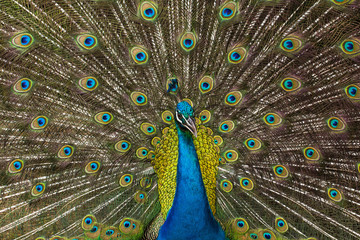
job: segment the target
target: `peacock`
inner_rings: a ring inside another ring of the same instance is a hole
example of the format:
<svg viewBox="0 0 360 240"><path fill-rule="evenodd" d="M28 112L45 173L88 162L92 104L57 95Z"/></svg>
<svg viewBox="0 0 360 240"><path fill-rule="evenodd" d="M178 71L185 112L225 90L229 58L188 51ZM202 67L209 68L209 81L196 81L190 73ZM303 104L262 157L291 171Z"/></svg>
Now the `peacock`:
<svg viewBox="0 0 360 240"><path fill-rule="evenodd" d="M262 240L332 240L360 240L360 0L52 0L0 0L0 239L9 240L233 240L255 239Z"/></svg>

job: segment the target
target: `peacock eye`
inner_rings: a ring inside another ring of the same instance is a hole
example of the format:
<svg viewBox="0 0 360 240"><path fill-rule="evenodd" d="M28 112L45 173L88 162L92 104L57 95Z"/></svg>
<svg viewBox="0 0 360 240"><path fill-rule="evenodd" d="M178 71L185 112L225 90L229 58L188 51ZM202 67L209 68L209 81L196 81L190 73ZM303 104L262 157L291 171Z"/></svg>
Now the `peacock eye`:
<svg viewBox="0 0 360 240"><path fill-rule="evenodd" d="M358 40L351 39L347 39L341 43L341 48L344 53L348 55L352 55L356 54L360 52L360 42L356 41Z"/></svg>
<svg viewBox="0 0 360 240"><path fill-rule="evenodd" d="M27 78L23 78L19 80L14 84L13 89L15 92L20 93L25 93L29 91L30 91L30 88L31 90L33 84L32 80L31 80Z"/></svg>
<svg viewBox="0 0 360 240"><path fill-rule="evenodd" d="M230 1L225 4L224 4L220 10L219 15L221 20L229 20L233 18L235 16L237 5L235 2L231 1Z"/></svg>
<svg viewBox="0 0 360 240"><path fill-rule="evenodd" d="M83 229L86 230L91 230L93 227L96 221L96 218L92 215L86 215L83 219L81 224Z"/></svg>
<svg viewBox="0 0 360 240"><path fill-rule="evenodd" d="M98 231L98 227L96 226L95 226L89 231L93 233L94 233Z"/></svg>
<svg viewBox="0 0 360 240"><path fill-rule="evenodd" d="M113 119L113 115L111 113L107 112L99 112L101 113L97 113L94 117L95 121L101 124L105 125L111 123Z"/></svg>
<svg viewBox="0 0 360 240"><path fill-rule="evenodd" d="M328 191L328 195L330 198L332 200L336 202L340 202L342 199L342 195L339 190L338 190L334 188L329 188Z"/></svg>
<svg viewBox="0 0 360 240"><path fill-rule="evenodd" d="M221 188L224 192L231 192L233 188L233 185L230 181L226 180L222 180L220 184Z"/></svg>
<svg viewBox="0 0 360 240"><path fill-rule="evenodd" d="M153 3L148 1L144 1L140 6L140 11L142 18L148 21L152 21L156 19L157 15L157 5Z"/></svg>
<svg viewBox="0 0 360 240"><path fill-rule="evenodd" d="M309 160L316 161L320 159L320 153L316 148L310 147L308 147L303 150L303 151L305 158Z"/></svg>
<svg viewBox="0 0 360 240"><path fill-rule="evenodd" d="M96 78L92 77L84 77L79 80L79 85L82 89L90 92L95 90L98 86L98 82Z"/></svg>
<svg viewBox="0 0 360 240"><path fill-rule="evenodd" d="M292 92L298 90L301 86L301 82L295 78L287 77L281 81L281 86L284 90L288 92Z"/></svg>
<svg viewBox="0 0 360 240"><path fill-rule="evenodd" d="M40 183L34 186L33 187L31 191L31 195L34 196L38 196L42 194L45 190L45 185L44 183Z"/></svg>
<svg viewBox="0 0 360 240"><path fill-rule="evenodd" d="M30 46L33 42L34 40L31 34L27 33L22 33L24 34L19 34L13 37L12 41L11 41L14 46L22 48L26 48Z"/></svg>
<svg viewBox="0 0 360 240"><path fill-rule="evenodd" d="M119 184L121 185L119 186L125 187L129 186L132 182L133 180L133 176L129 174L124 174L120 179Z"/></svg>
<svg viewBox="0 0 360 240"><path fill-rule="evenodd" d="M69 158L73 155L74 149L73 147L69 145L66 145L61 148L60 149L58 152L58 157L61 158Z"/></svg>
<svg viewBox="0 0 360 240"><path fill-rule="evenodd" d="M136 154L138 158L142 159L146 158L149 152L147 148L143 147L141 147L137 149Z"/></svg>
<svg viewBox="0 0 360 240"><path fill-rule="evenodd" d="M224 155L226 160L229 162L233 162L237 160L238 158L238 153L236 151L232 150L227 150L229 151L226 151Z"/></svg>
<svg viewBox="0 0 360 240"><path fill-rule="evenodd" d="M288 229L288 226L286 221L284 220L286 219L281 218L277 218L275 221L275 227L277 231L281 233L285 233Z"/></svg>
<svg viewBox="0 0 360 240"><path fill-rule="evenodd" d="M347 96L351 99L355 99L356 100L360 99L360 90L359 86L355 85L356 84L352 84L350 85L345 88L345 92Z"/></svg>
<svg viewBox="0 0 360 240"><path fill-rule="evenodd" d="M138 191L135 195L135 198L136 202L140 203L142 204L146 202L146 193L142 191Z"/></svg>
<svg viewBox="0 0 360 240"><path fill-rule="evenodd" d="M199 88L201 92L202 94L203 92L203 94L211 91L213 87L214 83L214 81L212 77L208 76L204 76L200 81L199 84Z"/></svg>
<svg viewBox="0 0 360 240"><path fill-rule="evenodd" d="M282 119L278 114L274 113L269 113L265 115L263 119L266 124L270 126L277 126L281 124L282 123Z"/></svg>
<svg viewBox="0 0 360 240"><path fill-rule="evenodd" d="M146 50L140 47L133 47L130 51L132 57L135 63L140 64L138 65L145 64L148 60L148 54Z"/></svg>
<svg viewBox="0 0 360 240"><path fill-rule="evenodd" d="M24 162L22 160L18 159L14 160L10 163L10 164L8 168L8 171L11 173L18 173L22 170L24 166Z"/></svg>
<svg viewBox="0 0 360 240"><path fill-rule="evenodd" d="M283 39L280 45L281 49L287 52L294 52L301 48L302 47L302 43L301 40L295 37L288 37L284 39Z"/></svg>
<svg viewBox="0 0 360 240"><path fill-rule="evenodd" d="M97 45L97 38L95 36L87 34L83 34L85 35L80 35L77 37L77 41L82 48L89 50L93 48Z"/></svg>
<svg viewBox="0 0 360 240"><path fill-rule="evenodd" d="M96 173L100 168L100 163L97 161L92 161L88 163L85 168L85 172L90 174L92 173Z"/></svg>
<svg viewBox="0 0 360 240"><path fill-rule="evenodd" d="M172 113L169 111L167 110L163 112L162 115L162 120L165 122L163 123L170 124L171 124L173 119L174 118Z"/></svg>
<svg viewBox="0 0 360 240"><path fill-rule="evenodd" d="M200 113L199 117L200 115L200 119L203 124L209 122L211 118L211 114L208 110L204 110Z"/></svg>
<svg viewBox="0 0 360 240"><path fill-rule="evenodd" d="M107 230L105 234L108 236L110 236L114 234L114 230Z"/></svg>
<svg viewBox="0 0 360 240"><path fill-rule="evenodd" d="M190 32L187 32L183 34L180 41L182 49L183 49L188 52L189 51L193 50L196 44L196 37L194 33Z"/></svg>
<svg viewBox="0 0 360 240"><path fill-rule="evenodd" d="M245 219L241 218L237 218L233 220L232 225L233 229L237 232L241 234L246 233L249 228L248 224Z"/></svg>
<svg viewBox="0 0 360 240"><path fill-rule="evenodd" d="M245 141L245 145L249 150L254 151L260 149L262 145L260 141L261 140L259 140L255 138L249 138Z"/></svg>
<svg viewBox="0 0 360 240"><path fill-rule="evenodd" d="M116 150L123 153L127 152L131 147L131 146L130 142L129 142L125 140L121 140L117 142L114 147L115 147L115 151Z"/></svg>
<svg viewBox="0 0 360 240"><path fill-rule="evenodd" d="M240 184L243 189L249 191L251 191L253 189L254 185L251 179L247 178L241 178L240 180Z"/></svg>
<svg viewBox="0 0 360 240"><path fill-rule="evenodd" d="M228 93L225 97L225 103L230 106L234 106L238 104L242 99L242 95L240 91L235 91Z"/></svg>
<svg viewBox="0 0 360 240"><path fill-rule="evenodd" d="M337 117L332 117L327 120L327 123L330 129L336 131L340 131L344 130L346 126L345 122L341 119Z"/></svg>
<svg viewBox="0 0 360 240"><path fill-rule="evenodd" d="M32 129L39 130L45 128L48 122L48 118L44 116L39 116L37 117L32 121L31 126Z"/></svg>
<svg viewBox="0 0 360 240"><path fill-rule="evenodd" d="M233 49L228 53L228 59L229 63L236 64L237 64L243 61L245 58L247 54L247 51L242 47L237 47Z"/></svg>
<svg viewBox="0 0 360 240"><path fill-rule="evenodd" d="M144 134L145 133L147 135L152 135L156 133L156 131L155 126L149 123L142 123L140 127L140 128Z"/></svg>
<svg viewBox="0 0 360 240"><path fill-rule="evenodd" d="M257 234L253 233L251 233L250 236L250 238L254 239L258 239L258 238Z"/></svg>
<svg viewBox="0 0 360 240"><path fill-rule="evenodd" d="M277 165L273 167L274 172L276 176L280 178L284 178L288 177L289 174L287 168L285 166L281 165Z"/></svg>
<svg viewBox="0 0 360 240"><path fill-rule="evenodd" d="M220 131L225 133L229 132L233 130L235 125L233 121L229 120L222 122L219 127L219 129Z"/></svg>

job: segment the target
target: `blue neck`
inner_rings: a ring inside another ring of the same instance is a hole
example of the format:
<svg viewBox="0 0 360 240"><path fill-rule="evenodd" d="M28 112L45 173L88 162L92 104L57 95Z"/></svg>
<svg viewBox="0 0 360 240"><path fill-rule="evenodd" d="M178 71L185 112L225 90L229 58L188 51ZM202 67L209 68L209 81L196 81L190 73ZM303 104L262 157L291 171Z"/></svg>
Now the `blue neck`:
<svg viewBox="0 0 360 240"><path fill-rule="evenodd" d="M168 213L166 221L160 230L158 240L162 240L191 239L195 240L216 239L218 240L225 239L224 233L212 214L207 197L205 187L203 182L199 163L191 134L187 131L182 130L177 124L177 129L179 141L179 152L177 170L177 180L176 191L172 207Z"/></svg>

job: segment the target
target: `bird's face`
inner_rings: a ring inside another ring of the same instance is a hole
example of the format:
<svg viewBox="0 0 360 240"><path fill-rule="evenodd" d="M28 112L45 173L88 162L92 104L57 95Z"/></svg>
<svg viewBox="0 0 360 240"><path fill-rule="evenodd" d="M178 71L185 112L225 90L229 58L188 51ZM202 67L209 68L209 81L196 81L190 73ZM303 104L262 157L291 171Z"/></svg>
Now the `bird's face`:
<svg viewBox="0 0 360 240"><path fill-rule="evenodd" d="M193 108L191 106L188 102L184 101L183 101L179 103L178 103L175 114L177 123L182 127L188 130L196 137L197 137L197 131L195 123L194 114Z"/></svg>

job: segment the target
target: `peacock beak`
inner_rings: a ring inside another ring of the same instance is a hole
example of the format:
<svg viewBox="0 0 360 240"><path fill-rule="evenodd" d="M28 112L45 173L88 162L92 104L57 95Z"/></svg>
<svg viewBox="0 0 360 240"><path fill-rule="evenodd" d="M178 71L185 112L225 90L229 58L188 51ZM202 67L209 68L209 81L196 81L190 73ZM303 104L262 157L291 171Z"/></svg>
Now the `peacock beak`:
<svg viewBox="0 0 360 240"><path fill-rule="evenodd" d="M185 126L195 137L196 139L197 137L197 131L195 123L195 120L193 118L189 117L188 119L185 119L185 124L182 125Z"/></svg>
<svg viewBox="0 0 360 240"><path fill-rule="evenodd" d="M197 137L197 131L195 123L195 119L191 117L190 117L187 119L181 114L176 111L176 116L177 120L182 126L186 128L196 137ZM179 114L180 116L184 121L180 121Z"/></svg>

